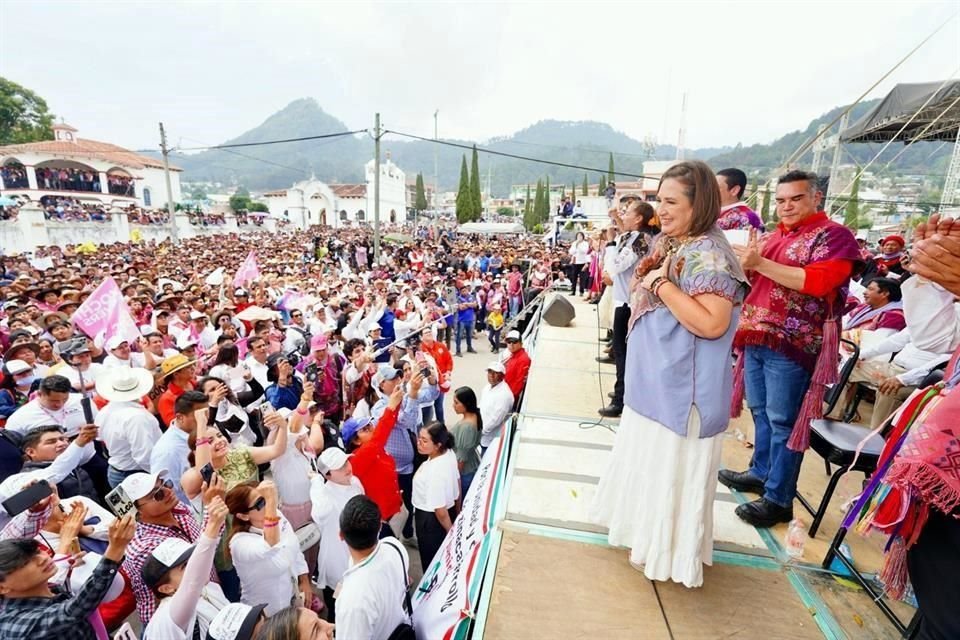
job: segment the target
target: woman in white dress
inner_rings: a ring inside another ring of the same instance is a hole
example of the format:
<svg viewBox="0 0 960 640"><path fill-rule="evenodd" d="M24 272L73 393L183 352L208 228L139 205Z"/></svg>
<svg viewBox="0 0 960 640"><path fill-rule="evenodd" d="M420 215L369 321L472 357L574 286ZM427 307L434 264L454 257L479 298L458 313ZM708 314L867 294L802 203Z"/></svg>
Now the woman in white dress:
<svg viewBox="0 0 960 640"><path fill-rule="evenodd" d="M633 285L625 383L625 404L611 459L599 484L591 515L593 521L608 526L611 545L630 547L630 562L652 580L672 580L693 588L703 584L703 564L712 565L713 530L712 511L721 451L720 435L727 427L732 385L730 350L747 281L739 262L716 222L720 207L718 187L713 172L702 162L683 162L669 169L662 177L658 193L658 213L662 231L653 254L639 263Z"/></svg>

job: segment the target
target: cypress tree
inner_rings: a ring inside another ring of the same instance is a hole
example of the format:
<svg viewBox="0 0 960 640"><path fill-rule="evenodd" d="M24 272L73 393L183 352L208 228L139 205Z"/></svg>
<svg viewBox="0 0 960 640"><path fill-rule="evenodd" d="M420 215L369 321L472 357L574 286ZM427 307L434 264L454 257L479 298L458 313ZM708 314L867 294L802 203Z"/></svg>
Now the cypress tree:
<svg viewBox="0 0 960 640"><path fill-rule="evenodd" d="M860 219L859 198L859 192L860 178L858 175L853 183L850 195L845 207L844 216L844 225L853 230L857 230Z"/></svg>
<svg viewBox="0 0 960 640"><path fill-rule="evenodd" d="M465 156L462 157L460 181L457 193L456 202L456 215L458 223L462 224L473 220L473 199L470 192L470 185Z"/></svg>
<svg viewBox="0 0 960 640"><path fill-rule="evenodd" d="M542 180L538 180L532 215L533 227L540 222L540 218L543 202L543 189Z"/></svg>
<svg viewBox="0 0 960 640"><path fill-rule="evenodd" d="M765 183L762 195L763 201L761 212L761 219L765 224L770 222L770 196L769 185Z"/></svg>
<svg viewBox="0 0 960 640"><path fill-rule="evenodd" d="M606 182L606 178L604 175L600 175L598 183L598 196L602 196L607 186Z"/></svg>
<svg viewBox="0 0 960 640"><path fill-rule="evenodd" d="M572 192L571 198L575 205L576 204L577 196L577 189L576 182L572 182Z"/></svg>
<svg viewBox="0 0 960 640"><path fill-rule="evenodd" d="M531 190L529 184L526 185L526 197L524 203L523 222L526 229L531 230L534 224L532 216Z"/></svg>
<svg viewBox="0 0 960 640"><path fill-rule="evenodd" d="M609 155L609 163L607 181L610 182L615 182L615 178L614 159L612 152Z"/></svg>
<svg viewBox="0 0 960 640"><path fill-rule="evenodd" d="M416 188L415 209L422 212L428 208L428 206L422 173L417 173Z"/></svg>
<svg viewBox="0 0 960 640"><path fill-rule="evenodd" d="M583 177L582 189L582 193L584 197L589 196L589 187L587 174L585 173Z"/></svg>
<svg viewBox="0 0 960 640"><path fill-rule="evenodd" d="M541 215L540 222L547 222L551 214L551 208L550 185L549 176L546 175L544 189L544 198L543 209Z"/></svg>
<svg viewBox="0 0 960 640"><path fill-rule="evenodd" d="M478 161L478 153L475 145L473 146L472 156L471 171L469 188L473 202L472 207L472 221L476 221L480 219L482 215L483 208Z"/></svg>

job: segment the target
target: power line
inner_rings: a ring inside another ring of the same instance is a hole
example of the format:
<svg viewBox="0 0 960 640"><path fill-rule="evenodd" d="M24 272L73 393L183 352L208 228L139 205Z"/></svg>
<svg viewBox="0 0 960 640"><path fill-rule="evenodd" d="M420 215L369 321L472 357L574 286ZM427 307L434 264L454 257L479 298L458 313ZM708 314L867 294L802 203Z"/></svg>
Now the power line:
<svg viewBox="0 0 960 640"><path fill-rule="evenodd" d="M610 170L553 161L497 151L478 146L468 145L414 135L393 130L385 130L384 134L391 134L427 142L469 150L476 148L478 152L483 152L488 154L543 164L594 172L607 175ZM614 170L614 175L636 178L648 178L658 180L660 176L628 173Z"/></svg>
<svg viewBox="0 0 960 640"><path fill-rule="evenodd" d="M207 146L187 148L180 148L179 151L225 150L231 148L259 146L324 139L355 135L355 134L368 132L366 129L352 131L294 138L256 142L227 144L211 146Z"/></svg>

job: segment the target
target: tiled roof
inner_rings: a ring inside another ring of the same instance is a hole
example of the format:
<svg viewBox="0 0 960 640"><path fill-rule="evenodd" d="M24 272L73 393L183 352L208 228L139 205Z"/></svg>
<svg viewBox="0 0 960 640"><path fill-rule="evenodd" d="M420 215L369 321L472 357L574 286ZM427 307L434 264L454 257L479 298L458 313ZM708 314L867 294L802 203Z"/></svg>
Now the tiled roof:
<svg viewBox="0 0 960 640"><path fill-rule="evenodd" d="M262 195L265 197L282 197L286 196L287 192L286 190L279 190L275 191L267 192Z"/></svg>
<svg viewBox="0 0 960 640"><path fill-rule="evenodd" d="M329 185L331 189L337 197L346 198L362 198L366 196L367 184L334 184Z"/></svg>
<svg viewBox="0 0 960 640"><path fill-rule="evenodd" d="M138 169L146 167L163 168L162 160L141 155L113 144L84 139L78 139L72 142L54 140L12 145L0 146L0 157L17 155L23 153L45 153L63 156L72 156L80 158L92 158L118 165ZM183 171L178 167L170 165L170 170Z"/></svg>

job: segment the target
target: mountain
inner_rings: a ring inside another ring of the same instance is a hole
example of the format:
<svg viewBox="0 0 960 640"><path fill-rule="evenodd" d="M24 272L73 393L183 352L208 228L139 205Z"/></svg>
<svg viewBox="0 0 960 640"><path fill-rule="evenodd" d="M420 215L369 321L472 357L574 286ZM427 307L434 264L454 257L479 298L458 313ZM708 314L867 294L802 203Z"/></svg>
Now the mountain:
<svg viewBox="0 0 960 640"><path fill-rule="evenodd" d="M494 138L481 146L488 149L525 158L480 154L481 183L485 189L488 177L493 194L506 197L512 184L536 183L538 179L549 176L551 184L581 185L585 172L591 184L607 171L609 154L613 152L616 171L640 175L644 159L674 159L677 150L671 145L654 145L634 139L602 122L544 120L510 135ZM336 138L174 155L173 161L186 170L185 181L207 181L241 185L254 190L283 188L312 174L329 183L362 181L364 164L373 156L373 142L367 134ZM426 184L433 185L436 156L441 191L457 189L461 156L469 154L472 141L442 140L465 148L387 134L380 143L383 157L389 156L411 177L422 171ZM804 130L793 131L769 144L687 150L686 157L706 160L716 169L734 165L764 178L816 132L820 124L827 124L845 107L838 107L812 121ZM223 144L234 144L303 137L348 131L344 123L324 111L313 98L301 98L270 116L260 125ZM941 173L945 172L950 146L919 142L907 149L892 168L901 173L930 173L942 164ZM846 145L843 162L850 162L850 155L861 164L869 161L881 144ZM858 104L852 111L851 123L870 109L877 101ZM894 144L874 166L878 169L902 147ZM531 158L581 167L577 168L543 164ZM808 152L799 163L809 165L813 152Z"/></svg>

